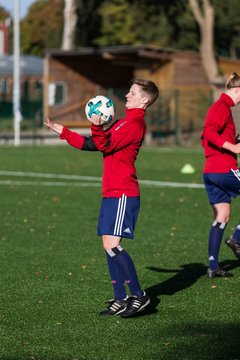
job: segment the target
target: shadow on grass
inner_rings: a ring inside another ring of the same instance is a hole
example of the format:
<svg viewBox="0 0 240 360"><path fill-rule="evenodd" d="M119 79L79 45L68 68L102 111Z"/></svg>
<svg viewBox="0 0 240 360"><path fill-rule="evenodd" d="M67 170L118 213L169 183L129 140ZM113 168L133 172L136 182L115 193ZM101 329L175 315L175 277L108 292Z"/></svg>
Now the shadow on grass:
<svg viewBox="0 0 240 360"><path fill-rule="evenodd" d="M172 295L178 292L190 287L195 283L203 276L206 276L207 267L201 263L192 263L188 264L181 265L179 269L171 269L152 267L147 267L149 270L160 273L164 273L175 274L168 279L164 281L145 289L147 294L151 297L151 303L146 309L142 315L150 314L158 312L157 307L160 302L158 297L161 295ZM219 264L226 270L230 271L240 266L240 260L227 260Z"/></svg>
<svg viewBox="0 0 240 360"><path fill-rule="evenodd" d="M174 324L174 328L170 327L164 330L164 335L165 339L169 339L165 346L164 353L160 352L151 357L151 360L167 360L174 359L197 360L239 360L240 358L239 341L240 343L239 324L237 323L230 323L232 322L223 323L219 321L213 321L210 323L188 323ZM157 333L152 335L156 337L156 341L159 341L159 333Z"/></svg>

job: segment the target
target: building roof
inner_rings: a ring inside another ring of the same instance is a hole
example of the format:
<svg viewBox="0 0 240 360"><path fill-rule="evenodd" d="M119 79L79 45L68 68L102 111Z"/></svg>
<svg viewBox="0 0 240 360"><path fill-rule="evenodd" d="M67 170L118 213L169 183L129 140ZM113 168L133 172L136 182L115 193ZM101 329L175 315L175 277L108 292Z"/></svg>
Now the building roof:
<svg viewBox="0 0 240 360"><path fill-rule="evenodd" d="M112 62L117 61L127 64L135 65L136 60L142 62L147 63L155 61L160 62L165 62L169 61L172 55L176 51L172 49L153 46L139 45L140 46L124 45L119 46L93 47L82 47L70 50L52 49L47 49L45 53L47 57L72 57L79 56L85 59L89 59L92 58L100 60Z"/></svg>
<svg viewBox="0 0 240 360"><path fill-rule="evenodd" d="M43 62L42 58L34 56L29 56L25 55L20 57L20 75L31 75L42 76L43 72ZM13 55L1 55L0 58L0 76L6 76L13 75L14 63L14 59Z"/></svg>
<svg viewBox="0 0 240 360"><path fill-rule="evenodd" d="M176 52L176 50L169 48L145 45L121 45L117 46L113 46L91 47L81 47L74 49L70 50L54 49L46 49L46 54L61 54L80 55L78 54L84 55L103 54L107 52L110 52L114 54L130 54L138 53L143 51L155 53L171 53Z"/></svg>

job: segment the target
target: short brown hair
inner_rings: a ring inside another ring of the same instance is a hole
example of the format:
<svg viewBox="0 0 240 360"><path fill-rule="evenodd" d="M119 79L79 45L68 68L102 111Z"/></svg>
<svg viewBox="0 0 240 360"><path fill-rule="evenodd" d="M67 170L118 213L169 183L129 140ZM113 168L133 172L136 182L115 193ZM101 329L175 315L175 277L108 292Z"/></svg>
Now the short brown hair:
<svg viewBox="0 0 240 360"><path fill-rule="evenodd" d="M148 95L149 99L148 107L149 106L155 102L159 95L159 90L155 83L154 82L150 80L140 79L133 79L130 81L130 85L136 84L140 86L143 91Z"/></svg>

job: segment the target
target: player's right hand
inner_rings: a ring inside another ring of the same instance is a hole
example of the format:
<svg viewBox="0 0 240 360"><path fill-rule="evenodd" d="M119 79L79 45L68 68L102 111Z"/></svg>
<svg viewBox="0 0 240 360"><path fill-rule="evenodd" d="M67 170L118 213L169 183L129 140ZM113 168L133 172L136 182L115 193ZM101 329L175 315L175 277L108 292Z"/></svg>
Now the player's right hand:
<svg viewBox="0 0 240 360"><path fill-rule="evenodd" d="M99 126L104 124L104 120L102 119L100 115L92 115L90 122L91 122L95 125Z"/></svg>
<svg viewBox="0 0 240 360"><path fill-rule="evenodd" d="M63 129L63 125L52 122L48 117L44 122L45 125L49 128L56 132L56 133L61 134Z"/></svg>

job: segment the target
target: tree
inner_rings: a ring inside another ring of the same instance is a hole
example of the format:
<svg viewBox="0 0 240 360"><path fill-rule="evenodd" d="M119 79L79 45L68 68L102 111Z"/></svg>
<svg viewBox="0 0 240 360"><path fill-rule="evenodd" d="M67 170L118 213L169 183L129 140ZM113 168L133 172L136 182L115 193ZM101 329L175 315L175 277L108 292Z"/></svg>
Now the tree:
<svg viewBox="0 0 240 360"><path fill-rule="evenodd" d="M101 23L101 17L99 13L100 8L106 1L98 0L77 0L77 10L78 20L76 28L75 41L76 46L94 46L94 40L100 35Z"/></svg>
<svg viewBox="0 0 240 360"><path fill-rule="evenodd" d="M240 1L238 0L225 1L219 0L214 0L215 16L216 19L215 24L215 48L218 54L222 56L229 56L233 58L240 57L240 16L239 18L240 10Z"/></svg>
<svg viewBox="0 0 240 360"><path fill-rule="evenodd" d="M220 82L220 85L223 81L223 77L219 75L219 71L217 63L215 56L214 47L214 13L214 9L213 5L210 0L200 0L200 2L197 0L189 0L189 4L191 8L196 21L199 25L201 38L200 41L200 52L202 60L203 65L210 83L215 84Z"/></svg>
<svg viewBox="0 0 240 360"><path fill-rule="evenodd" d="M107 1L103 3L99 11L100 15L102 19L101 36L94 41L97 45L101 46L114 45L121 45L137 43L136 34L134 30L136 25L133 16L132 9L126 0L118 0L117 2L113 2Z"/></svg>
<svg viewBox="0 0 240 360"><path fill-rule="evenodd" d="M33 3L29 9L28 13L21 23L21 43L22 53L35 55L42 56L46 48L60 48L62 43L63 23L63 16L64 0L38 0Z"/></svg>
<svg viewBox="0 0 240 360"><path fill-rule="evenodd" d="M10 18L10 15L8 11L6 11L0 4L0 23L6 22L4 21L8 18Z"/></svg>
<svg viewBox="0 0 240 360"><path fill-rule="evenodd" d="M199 36L197 26L191 11L185 0L160 0L114 0L110 1L103 1L99 13L101 16L101 32L99 37L93 42L98 45L134 45L138 44L159 46L198 51Z"/></svg>
<svg viewBox="0 0 240 360"><path fill-rule="evenodd" d="M130 45L143 44L163 46L169 46L173 37L173 28L171 22L169 22L163 4L157 0L116 0L112 1L103 1L99 13L101 17L101 29L100 36L93 42L99 46L114 45Z"/></svg>
<svg viewBox="0 0 240 360"><path fill-rule="evenodd" d="M65 50L69 50L73 48L74 46L74 42L75 32L77 21L77 11L76 13L77 8L76 5L75 0L65 0L64 17L64 27L62 43L62 49Z"/></svg>
<svg viewBox="0 0 240 360"><path fill-rule="evenodd" d="M217 0L95 0L35 0L21 24L21 38L22 52L28 54L43 55L45 48L71 48L81 46L137 45L141 44L172 48L184 50L200 51L207 74L211 82L219 78L217 62L215 58L215 50L217 54L227 56L240 56L240 0L234 0L229 1Z"/></svg>

